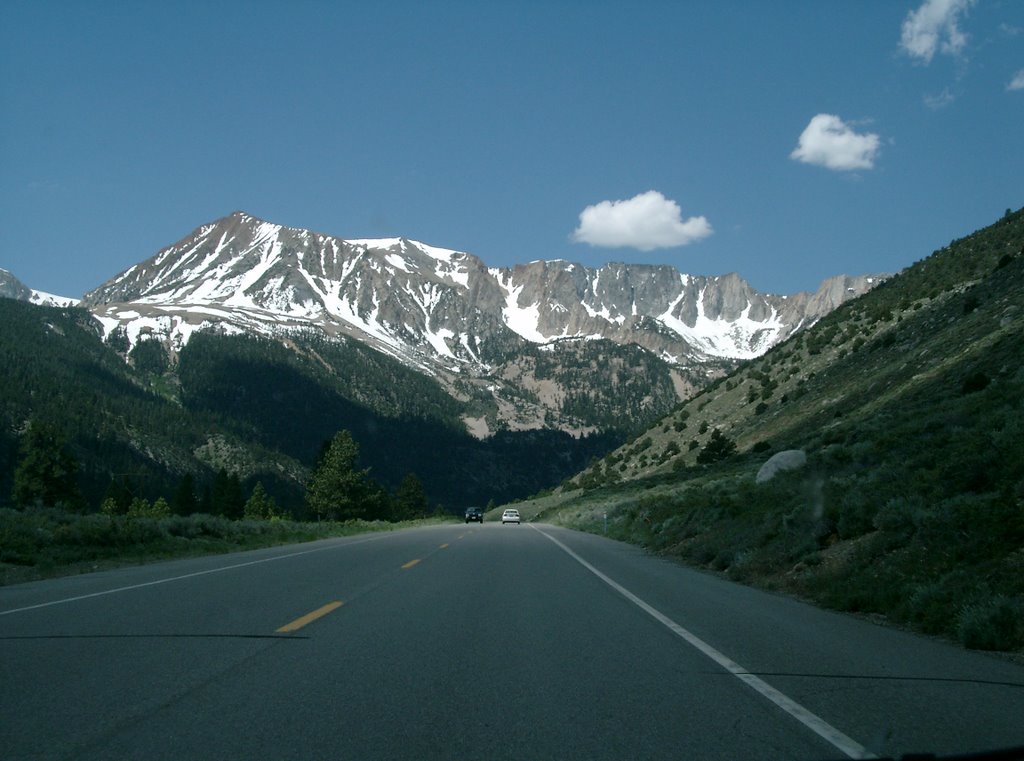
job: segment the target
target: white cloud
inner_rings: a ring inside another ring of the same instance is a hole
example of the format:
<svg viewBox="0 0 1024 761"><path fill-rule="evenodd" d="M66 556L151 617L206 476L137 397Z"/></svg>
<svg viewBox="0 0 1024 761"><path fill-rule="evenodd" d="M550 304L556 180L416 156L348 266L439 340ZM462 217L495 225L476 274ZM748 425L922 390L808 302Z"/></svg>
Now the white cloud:
<svg viewBox="0 0 1024 761"><path fill-rule="evenodd" d="M846 171L860 169L872 169L880 148L880 137L874 133L859 134L855 132L837 116L828 114L819 114L813 117L800 136L798 147L789 155L792 159L838 171Z"/></svg>
<svg viewBox="0 0 1024 761"><path fill-rule="evenodd" d="M693 217L683 221L680 206L676 202L666 198L659 192L652 190L627 200L605 201L586 207L579 215L580 224L572 235L572 240L600 247L632 247L643 251L687 245L712 235L713 230L705 216Z"/></svg>
<svg viewBox="0 0 1024 761"><path fill-rule="evenodd" d="M949 105L955 101L956 97L947 86L942 92L935 95L925 95L924 98L925 105L932 110L939 110Z"/></svg>
<svg viewBox="0 0 1024 761"><path fill-rule="evenodd" d="M1022 69L1017 72L1009 83L1006 88L1009 91L1024 90L1024 69Z"/></svg>
<svg viewBox="0 0 1024 761"><path fill-rule="evenodd" d="M918 9L909 13L903 23L900 46L909 55L926 63L930 63L936 52L957 56L961 54L967 42L966 35L959 29L959 16L966 13L976 0L926 0Z"/></svg>

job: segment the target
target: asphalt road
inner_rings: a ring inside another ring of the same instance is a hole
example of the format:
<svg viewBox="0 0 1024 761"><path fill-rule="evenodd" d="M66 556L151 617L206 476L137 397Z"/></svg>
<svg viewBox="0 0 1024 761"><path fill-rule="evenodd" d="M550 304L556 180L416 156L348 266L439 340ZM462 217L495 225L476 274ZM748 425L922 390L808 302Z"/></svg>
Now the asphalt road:
<svg viewBox="0 0 1024 761"><path fill-rule="evenodd" d="M550 526L488 524L414 529L216 557L172 562L0 588L0 759L653 759L835 759L927 751L945 754L1024 744L1024 667L997 657L975 653L749 589L647 555L633 547Z"/></svg>

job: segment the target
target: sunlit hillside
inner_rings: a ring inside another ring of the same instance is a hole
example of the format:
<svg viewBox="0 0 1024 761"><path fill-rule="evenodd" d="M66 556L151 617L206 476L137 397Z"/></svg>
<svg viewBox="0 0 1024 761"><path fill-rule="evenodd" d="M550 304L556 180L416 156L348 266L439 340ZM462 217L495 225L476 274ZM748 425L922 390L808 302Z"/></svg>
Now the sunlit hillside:
<svg viewBox="0 0 1024 761"><path fill-rule="evenodd" d="M999 222L947 246L681 405L656 426L564 484L558 492L521 506L526 514L617 536L740 580L793 592L841 609L881 615L927 632L948 634L975 648L1012 649L1024 646L1024 224L1024 211L1007 212ZM794 449L807 463L758 483L758 472L773 455Z"/></svg>

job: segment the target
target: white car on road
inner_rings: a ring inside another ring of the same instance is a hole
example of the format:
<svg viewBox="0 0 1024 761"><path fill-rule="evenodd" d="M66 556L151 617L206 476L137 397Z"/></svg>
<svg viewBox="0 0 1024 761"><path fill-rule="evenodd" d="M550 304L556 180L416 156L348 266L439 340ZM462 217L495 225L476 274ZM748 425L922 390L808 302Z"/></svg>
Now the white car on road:
<svg viewBox="0 0 1024 761"><path fill-rule="evenodd" d="M520 524L520 515L517 509L505 509L502 515L502 524L511 523Z"/></svg>

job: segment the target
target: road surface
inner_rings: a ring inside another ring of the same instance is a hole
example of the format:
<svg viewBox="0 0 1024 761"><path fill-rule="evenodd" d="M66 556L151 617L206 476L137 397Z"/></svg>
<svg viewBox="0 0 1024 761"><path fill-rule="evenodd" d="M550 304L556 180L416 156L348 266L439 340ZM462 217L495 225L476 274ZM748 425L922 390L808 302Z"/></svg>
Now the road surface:
<svg viewBox="0 0 1024 761"><path fill-rule="evenodd" d="M730 583L605 539L550 526L482 524L423 527L208 558L177 561L0 588L0 759L453 759L840 759L927 751L945 754L1024 744L1024 668L1007 660L958 648Z"/></svg>

